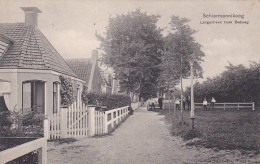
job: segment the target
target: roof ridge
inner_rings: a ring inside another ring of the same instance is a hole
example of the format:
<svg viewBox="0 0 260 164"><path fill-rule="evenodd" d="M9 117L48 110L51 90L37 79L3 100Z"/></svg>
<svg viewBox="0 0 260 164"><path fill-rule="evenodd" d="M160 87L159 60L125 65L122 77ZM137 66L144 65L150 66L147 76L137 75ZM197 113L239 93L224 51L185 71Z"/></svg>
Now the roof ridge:
<svg viewBox="0 0 260 164"><path fill-rule="evenodd" d="M46 59L46 55L43 54L46 54L46 52L44 48L42 47L44 47L42 41L40 40L38 41L36 37L37 33L36 35L36 28L38 27L34 26L32 27L34 27L33 30L35 41L39 49L40 53L41 54L44 66L49 69L50 67L48 63L47 61L46 63L47 57Z"/></svg>
<svg viewBox="0 0 260 164"><path fill-rule="evenodd" d="M38 38L39 37L43 39L39 39L42 45L42 47L46 53L47 53L44 45L47 44L51 47L51 50L49 50L53 52L51 53L55 53L54 55L56 56L57 54L57 58L58 56L60 60L64 61L63 63L65 64L70 71L73 75L73 76L78 78L77 74L71 69L67 63L63 58L53 46L49 41L40 30L36 27L35 28ZM63 70L63 71L59 73L64 73L67 74L65 73L66 71L67 70ZM43 41L45 42L47 43L43 43ZM71 74L70 76L72 76Z"/></svg>
<svg viewBox="0 0 260 164"><path fill-rule="evenodd" d="M21 51L18 53L20 54L18 62L18 67L22 67L23 65L23 60L24 62L23 58L24 60L24 54L25 56L27 52L27 48L25 49L22 47L26 46L27 47L29 41L25 39L28 39L25 37L22 38L22 43L20 47L21 47ZM26 30L23 34L23 36L27 36L29 31L29 28L26 28ZM19 26L17 23L16 26ZM27 45L24 44L28 43L27 44Z"/></svg>
<svg viewBox="0 0 260 164"><path fill-rule="evenodd" d="M66 65L67 65L68 69L72 70L71 71L72 72L73 72L75 77L79 77L77 75L70 67L65 60L53 46L49 41L40 30L37 31L41 34L42 38L43 36L46 42L47 40L47 42L52 48L52 49L57 53L55 54L59 56L61 60L63 60ZM37 26L36 28L38 29Z"/></svg>

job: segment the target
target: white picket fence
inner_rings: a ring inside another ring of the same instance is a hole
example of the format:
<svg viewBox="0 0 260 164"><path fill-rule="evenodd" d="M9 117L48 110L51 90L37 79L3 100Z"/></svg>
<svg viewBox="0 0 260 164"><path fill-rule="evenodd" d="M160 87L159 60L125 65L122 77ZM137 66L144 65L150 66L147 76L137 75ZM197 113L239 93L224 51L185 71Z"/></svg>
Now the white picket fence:
<svg viewBox="0 0 260 164"><path fill-rule="evenodd" d="M49 139L69 138L73 138L84 137L88 135L88 111L86 105L85 105L81 102L82 103L78 103L74 102L69 108L61 108L59 112L56 113L49 116L48 117L50 129L49 130Z"/></svg>
<svg viewBox="0 0 260 164"><path fill-rule="evenodd" d="M128 114L128 106L124 106L126 107L123 107L107 111L95 111L95 134L98 135L106 134L110 132L114 129L123 121L127 118Z"/></svg>
<svg viewBox="0 0 260 164"><path fill-rule="evenodd" d="M80 102L80 105L77 105L76 101L73 105L68 108L61 108L59 112L48 116L48 127L49 127L47 135L49 139L72 138L86 137L90 137L96 135L102 135L106 134L110 132L119 125L122 121L126 119L128 115L128 106L123 107L107 111L96 111L94 106L87 106Z"/></svg>

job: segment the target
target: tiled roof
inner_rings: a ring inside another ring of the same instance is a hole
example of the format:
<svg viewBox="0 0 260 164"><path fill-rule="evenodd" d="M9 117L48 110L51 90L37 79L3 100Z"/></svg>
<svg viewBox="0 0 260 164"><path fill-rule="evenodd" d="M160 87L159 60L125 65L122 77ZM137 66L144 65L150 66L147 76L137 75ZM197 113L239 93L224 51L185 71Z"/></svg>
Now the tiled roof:
<svg viewBox="0 0 260 164"><path fill-rule="evenodd" d="M90 59L66 59L66 61L69 66L76 74L80 79L86 81L87 83L89 82L92 66L92 60Z"/></svg>
<svg viewBox="0 0 260 164"><path fill-rule="evenodd" d="M51 70L71 76L78 77L70 68L65 61L41 32L36 26L27 26L23 23L0 23L0 34L8 38L12 39L13 43L11 45L5 53L0 60L0 68L16 68L39 69L44 69Z"/></svg>

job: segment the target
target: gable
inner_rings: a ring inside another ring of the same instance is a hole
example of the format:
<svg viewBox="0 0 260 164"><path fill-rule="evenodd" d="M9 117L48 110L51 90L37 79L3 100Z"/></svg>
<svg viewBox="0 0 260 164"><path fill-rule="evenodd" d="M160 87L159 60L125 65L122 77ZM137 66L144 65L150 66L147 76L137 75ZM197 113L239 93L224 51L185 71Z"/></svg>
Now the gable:
<svg viewBox="0 0 260 164"><path fill-rule="evenodd" d="M0 35L0 60L1 58L7 50L9 46L10 46L12 42L8 39L2 35Z"/></svg>
<svg viewBox="0 0 260 164"><path fill-rule="evenodd" d="M52 70L69 76L78 77L70 68L64 60L47 39L36 26L27 26L23 23L0 23L0 34L12 39L13 41L12 45L5 52L0 59L0 68L14 68L21 69L19 68L30 69L43 69Z"/></svg>

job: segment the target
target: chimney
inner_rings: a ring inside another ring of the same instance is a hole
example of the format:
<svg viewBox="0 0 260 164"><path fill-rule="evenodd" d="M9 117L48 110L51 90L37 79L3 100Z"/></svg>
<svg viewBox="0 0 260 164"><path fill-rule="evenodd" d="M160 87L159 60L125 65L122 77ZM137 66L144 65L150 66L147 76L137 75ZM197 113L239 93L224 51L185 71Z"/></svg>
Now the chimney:
<svg viewBox="0 0 260 164"><path fill-rule="evenodd" d="M20 8L24 11L25 15L25 25L29 26L33 26L33 25L37 26L38 22L37 19L38 13L43 13L36 7L22 7Z"/></svg>
<svg viewBox="0 0 260 164"><path fill-rule="evenodd" d="M92 61L94 62L98 60L98 51L96 50L92 50Z"/></svg>

